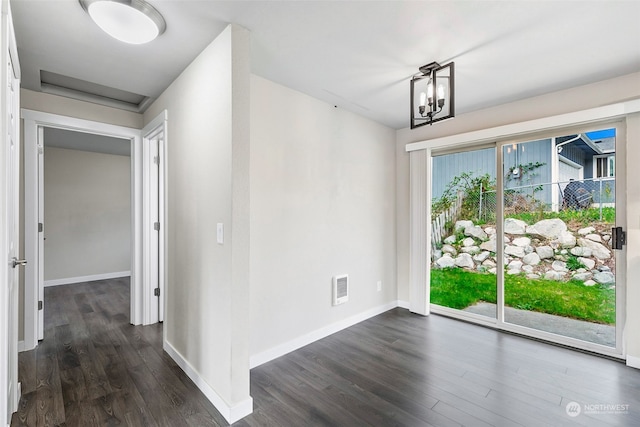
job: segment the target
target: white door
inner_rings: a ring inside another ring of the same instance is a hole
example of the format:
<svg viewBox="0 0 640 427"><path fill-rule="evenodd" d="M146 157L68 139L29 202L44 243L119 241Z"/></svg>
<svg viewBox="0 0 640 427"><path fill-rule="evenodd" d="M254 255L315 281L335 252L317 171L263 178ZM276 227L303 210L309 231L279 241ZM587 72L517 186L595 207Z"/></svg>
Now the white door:
<svg viewBox="0 0 640 427"><path fill-rule="evenodd" d="M3 256L2 276L6 278L6 284L1 285L0 294L0 379L1 394L0 411L2 423L9 424L12 413L16 410L19 397L17 352L18 326L18 284L19 266L24 264L24 260L18 260L19 252L18 244L19 240L19 155L20 151L19 120L19 79L20 75L8 2L2 1L2 61L3 65L2 80L2 132L1 163L3 170L0 179L0 187L3 195L1 214L3 220L0 233L1 248Z"/></svg>

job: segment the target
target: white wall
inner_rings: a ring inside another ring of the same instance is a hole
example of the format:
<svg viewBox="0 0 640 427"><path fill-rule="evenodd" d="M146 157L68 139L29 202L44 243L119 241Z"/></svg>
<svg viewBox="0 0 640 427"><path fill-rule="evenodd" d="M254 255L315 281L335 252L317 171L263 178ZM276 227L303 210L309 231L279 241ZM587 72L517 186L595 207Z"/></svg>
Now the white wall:
<svg viewBox="0 0 640 427"><path fill-rule="evenodd" d="M168 113L167 160L167 264L166 315L164 324L165 346L200 382L201 388L214 391L208 395L229 421L252 407L249 392L249 91L249 32L232 24L198 56L145 113L145 124L166 109ZM225 244L216 243L216 223L225 224Z"/></svg>
<svg viewBox="0 0 640 427"><path fill-rule="evenodd" d="M44 182L45 204L44 209L45 239L44 274L45 282L54 280L58 283L65 279L125 272L131 270L131 251L130 247L131 211L130 157L50 147L46 147L44 154Z"/></svg>
<svg viewBox="0 0 640 427"><path fill-rule="evenodd" d="M251 86L251 356L264 359L260 354L279 346L284 346L314 332L397 300L395 240L395 132L389 128L259 77L252 75ZM331 277L338 274L350 274L350 300L344 305L332 307ZM382 281L382 292L377 291L377 281Z"/></svg>
<svg viewBox="0 0 640 427"><path fill-rule="evenodd" d="M405 151L405 144L453 135L577 111L620 102L640 97L640 72L613 79L548 94L537 97L461 115L451 120L412 130L408 128L397 131L396 147L397 189L397 202L398 288L399 299L406 301L409 297L409 160L409 155ZM640 226L638 219L640 212L640 190L630 176L617 178L627 180L627 214L628 224L621 224L629 229L629 243L627 249L627 316L626 343L629 355L637 358L640 365L640 318L637 314L637 308L640 304L640 293L639 284L636 279L640 273L640 246L633 239L640 236ZM627 119L627 138L626 145L628 170L632 172L640 160L640 120L636 117Z"/></svg>

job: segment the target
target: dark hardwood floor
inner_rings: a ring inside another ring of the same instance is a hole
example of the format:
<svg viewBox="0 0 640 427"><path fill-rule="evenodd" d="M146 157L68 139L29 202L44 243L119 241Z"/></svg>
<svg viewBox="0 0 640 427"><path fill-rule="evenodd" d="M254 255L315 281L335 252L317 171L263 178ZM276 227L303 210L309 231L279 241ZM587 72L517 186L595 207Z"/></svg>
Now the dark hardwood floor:
<svg viewBox="0 0 640 427"><path fill-rule="evenodd" d="M621 363L541 343L435 315L426 318L395 309L251 370L251 394L254 400L254 413L234 425L241 426L484 426L640 426L640 372ZM107 281L46 288L46 338L36 350L20 354L20 377L23 393L19 412L14 414L12 426L87 426L120 425L143 426L204 426L227 425L222 417L162 349L162 325L135 327L128 324L129 299L128 280ZM569 416L566 406L582 411Z"/></svg>

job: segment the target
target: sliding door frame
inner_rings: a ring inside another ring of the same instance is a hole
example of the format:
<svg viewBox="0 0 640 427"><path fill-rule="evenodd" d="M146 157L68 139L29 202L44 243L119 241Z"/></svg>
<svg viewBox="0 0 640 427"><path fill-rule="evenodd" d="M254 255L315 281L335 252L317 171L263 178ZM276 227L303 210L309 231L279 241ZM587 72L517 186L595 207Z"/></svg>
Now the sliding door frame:
<svg viewBox="0 0 640 427"><path fill-rule="evenodd" d="M412 186L421 179L428 184L432 170L432 156L447 151L462 151L493 144L496 148L496 164L497 198L499 202L496 209L497 218L503 218L503 157L502 150L505 145L556 136L561 133L566 134L578 131L583 132L606 127L616 127L616 156L624 158L626 151L626 142L625 121L626 115L640 111L640 100L626 102L558 116L535 120L436 139L408 144L406 150L412 157L420 154L414 152L422 150L427 159L423 174L411 172L411 182ZM625 344L623 340L626 315L626 247L616 254L616 347L614 348L579 340L504 322L504 266L503 258L504 244L503 221L496 221L497 237L496 257L498 261L497 275L497 308L496 319L489 318L431 304L425 314L431 312L450 316L506 331L622 359L626 357ZM422 257L423 266L413 265L419 259L413 255L414 244L411 248L412 270L420 271L423 267L426 271L426 282L420 283L414 279L410 284L410 299L425 293L429 302L430 290L430 273L431 245L426 243L431 241L431 228L427 225L431 214L431 199L426 196L423 202L426 206L415 206L416 201L411 200L411 212L423 209L426 213L424 228L426 232L422 243L426 248L426 256ZM616 163L616 224L626 228L625 180L618 178L626 176L625 166L620 162ZM425 286L421 293L413 288ZM411 306L421 303L410 301ZM429 197L431 186L427 185ZM412 220L412 234L414 229Z"/></svg>

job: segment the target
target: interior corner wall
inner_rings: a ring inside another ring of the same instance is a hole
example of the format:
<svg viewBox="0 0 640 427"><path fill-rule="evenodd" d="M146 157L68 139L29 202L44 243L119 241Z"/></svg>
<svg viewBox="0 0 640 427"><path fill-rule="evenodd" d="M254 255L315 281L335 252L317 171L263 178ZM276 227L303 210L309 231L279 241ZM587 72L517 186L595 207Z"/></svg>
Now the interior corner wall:
<svg viewBox="0 0 640 427"><path fill-rule="evenodd" d="M415 129L404 128L396 132L397 207L398 287L399 299L409 298L409 258L408 254L409 242L409 155L405 150L406 144L422 141L546 117L584 110L634 99L640 98L640 72L620 77L481 110L457 116L451 120ZM627 250L627 328L625 332L628 354L640 359L640 319L635 308L640 306L640 290L634 278L640 274L640 247L632 243L634 236L640 237L638 218L640 210L640 200L631 179L627 175L627 218L629 230L629 244ZM627 162L629 171L633 171L633 165L640 163L640 132L637 116L627 118Z"/></svg>
<svg viewBox="0 0 640 427"><path fill-rule="evenodd" d="M146 124L167 109L166 172L166 305L164 326L165 344L199 380L198 386L213 391L227 409L249 402L248 319L249 315L248 242L249 200L248 188L249 148L248 118L250 89L249 72L249 33L236 25L230 25L194 60L144 114ZM216 224L224 224L224 244L217 243ZM238 174L247 176L245 183ZM219 407L223 415L226 409Z"/></svg>
<svg viewBox="0 0 640 427"><path fill-rule="evenodd" d="M131 164L130 157L50 147L46 147L44 153L45 219L45 281L57 281L86 277L126 272L131 271Z"/></svg>
<svg viewBox="0 0 640 427"><path fill-rule="evenodd" d="M395 190L395 131L387 127L252 74L251 86L251 358L278 347L293 348L300 338L377 308L396 303ZM350 282L348 303L332 307L332 277L348 273ZM382 282L382 291L377 291L377 281Z"/></svg>

